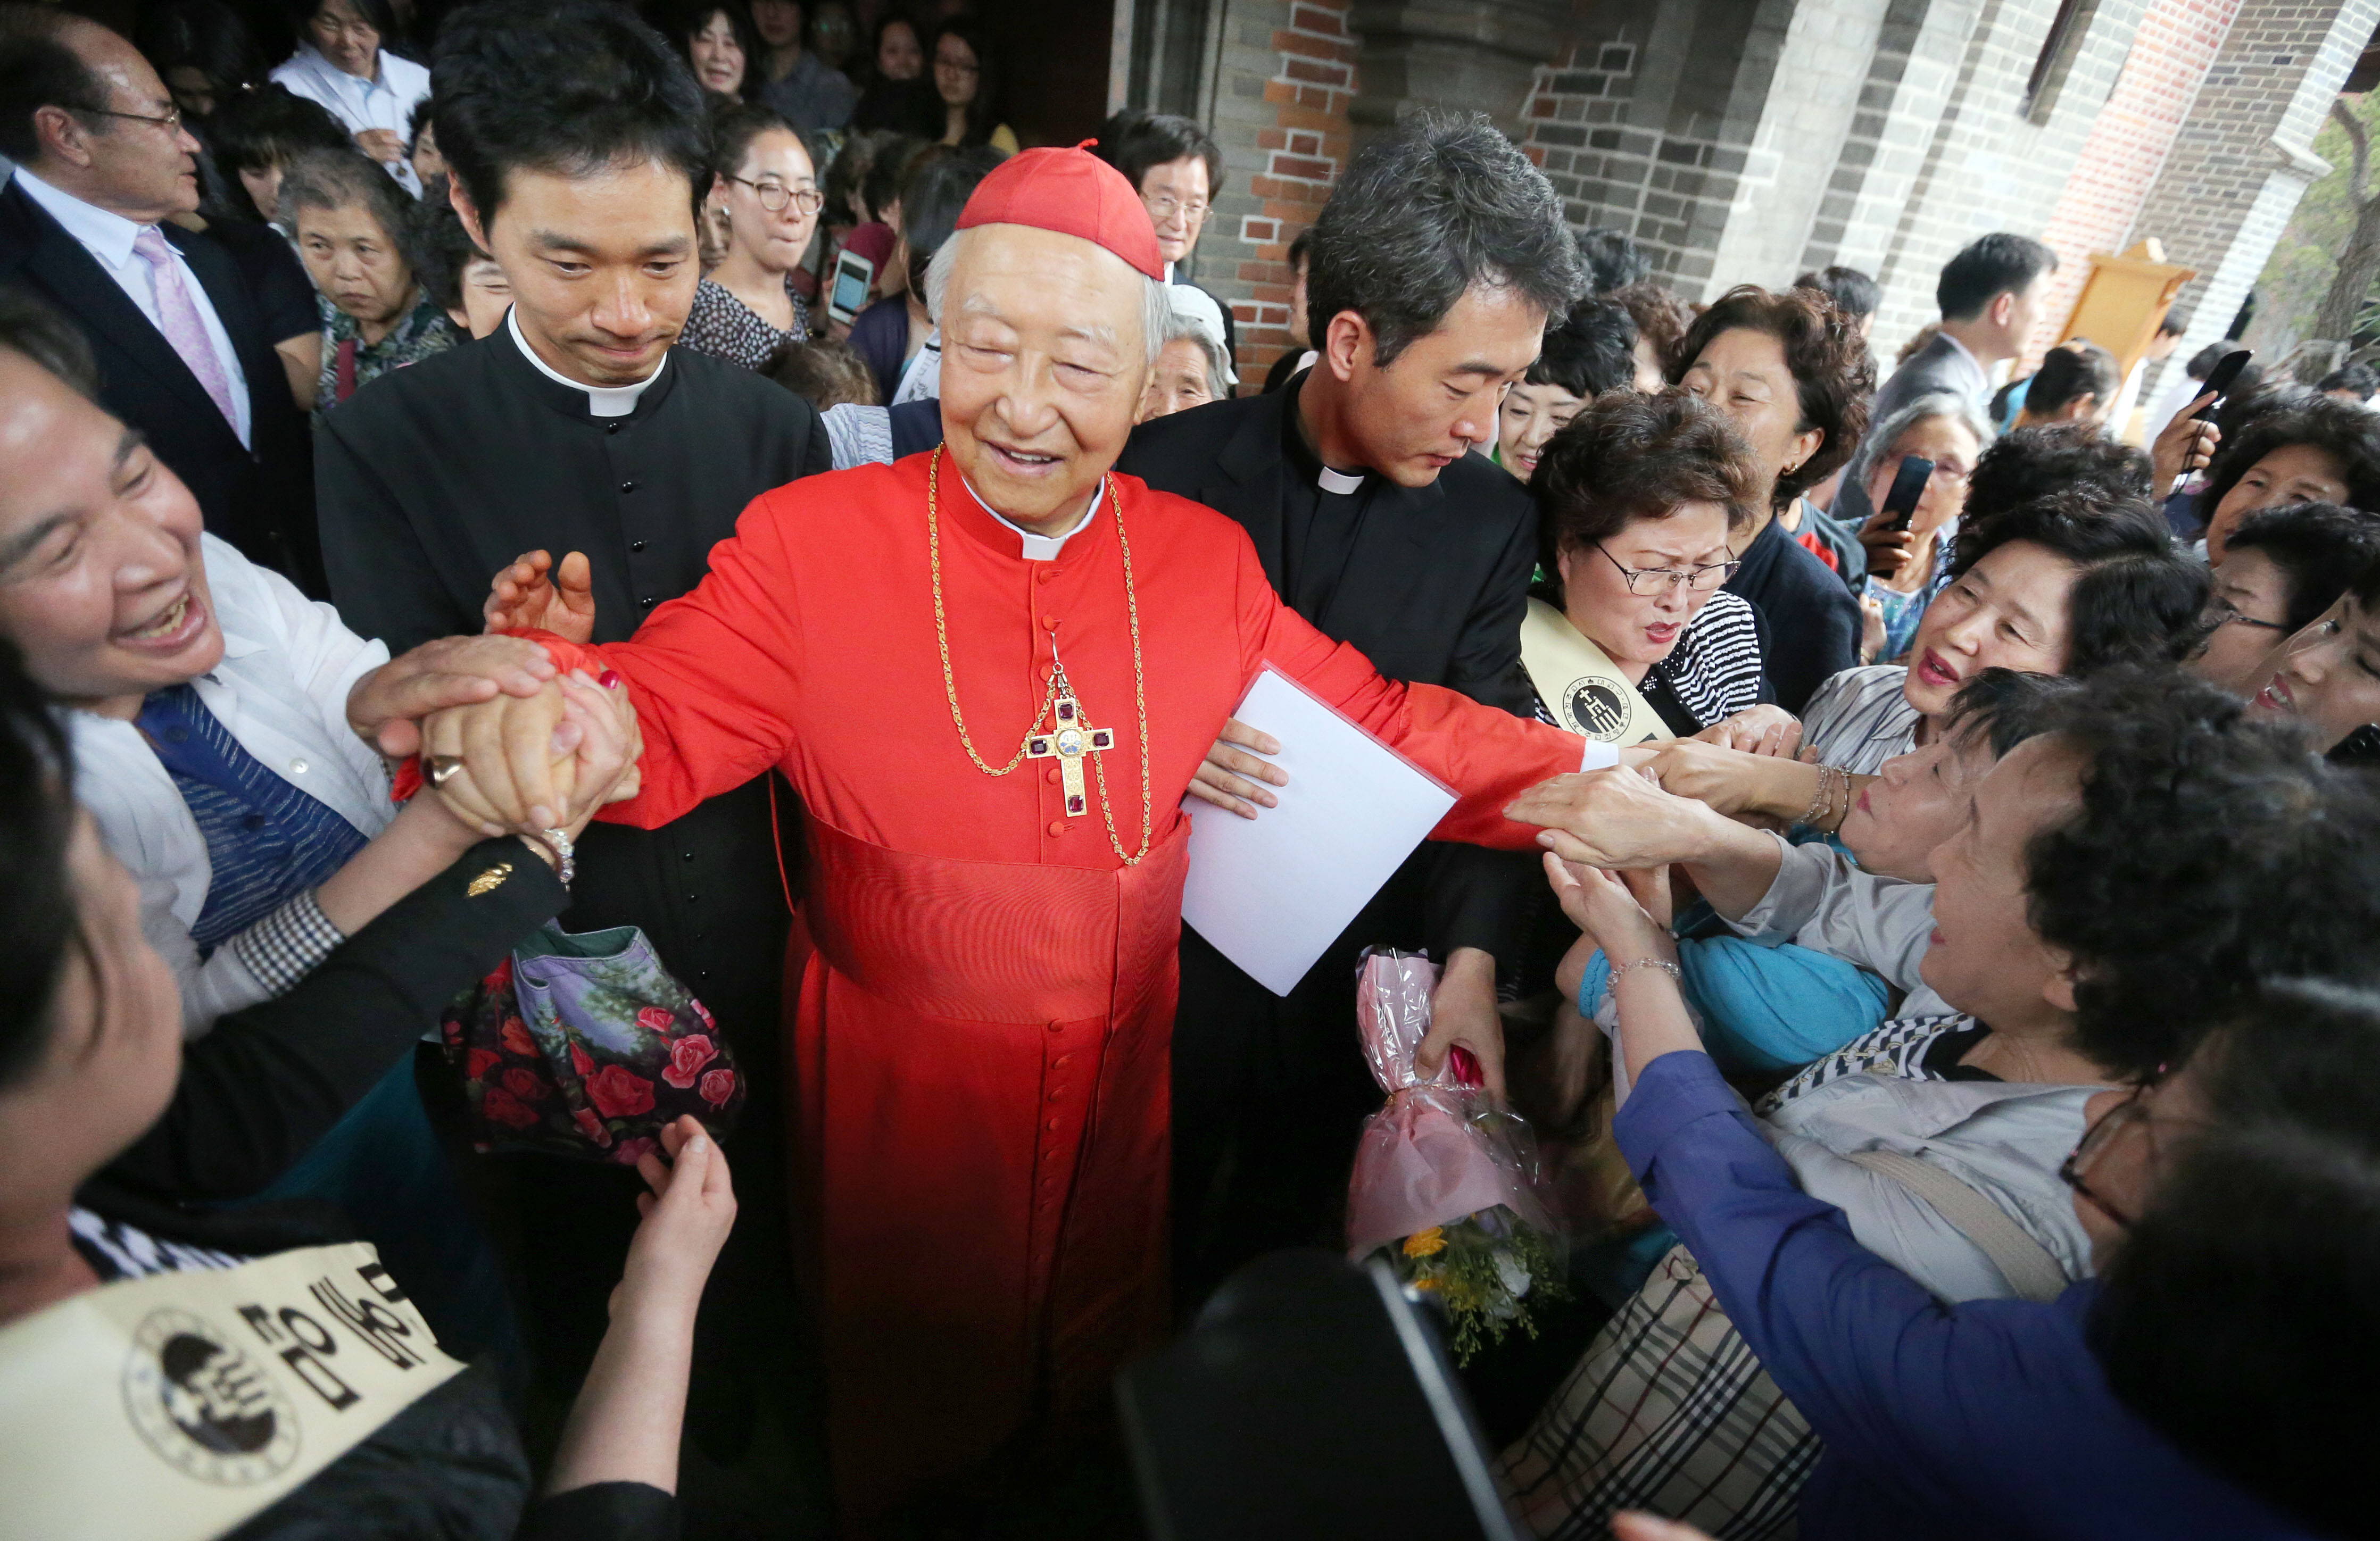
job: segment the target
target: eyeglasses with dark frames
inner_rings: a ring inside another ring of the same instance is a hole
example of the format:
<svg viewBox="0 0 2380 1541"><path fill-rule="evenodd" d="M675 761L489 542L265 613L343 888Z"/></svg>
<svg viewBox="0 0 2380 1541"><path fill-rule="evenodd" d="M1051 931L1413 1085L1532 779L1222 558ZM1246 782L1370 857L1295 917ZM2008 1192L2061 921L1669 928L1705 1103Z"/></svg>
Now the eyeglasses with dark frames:
<svg viewBox="0 0 2380 1541"><path fill-rule="evenodd" d="M2225 601L2214 600L2209 602L2206 612L2208 618L2215 626L2237 625L2254 628L2286 632L2292 629L2285 623L2271 622L2247 615Z"/></svg>
<svg viewBox="0 0 2380 1541"><path fill-rule="evenodd" d="M805 214L814 213L823 207L823 194L812 188L790 188L775 182L757 182L731 176L723 176L722 180L751 188L764 209L771 212L782 212L790 203Z"/></svg>
<svg viewBox="0 0 2380 1541"><path fill-rule="evenodd" d="M1666 593L1682 584L1692 592L1708 592L1718 588L1742 567L1740 560L1705 564L1682 571L1665 567L1633 569L1622 564L1599 544L1596 548L1621 575L1630 593L1647 598Z"/></svg>

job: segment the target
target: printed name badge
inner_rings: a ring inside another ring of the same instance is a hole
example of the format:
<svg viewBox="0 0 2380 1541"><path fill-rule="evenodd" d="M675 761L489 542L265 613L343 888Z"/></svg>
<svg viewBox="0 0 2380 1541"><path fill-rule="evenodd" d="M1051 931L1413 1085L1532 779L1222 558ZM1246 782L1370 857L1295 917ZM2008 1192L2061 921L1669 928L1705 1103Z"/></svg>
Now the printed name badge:
<svg viewBox="0 0 2380 1541"><path fill-rule="evenodd" d="M1674 737L1670 728L1594 641L1578 631L1562 613L1542 600L1530 599L1521 629L1522 661L1534 686L1560 728L1597 742L1623 746Z"/></svg>
<svg viewBox="0 0 2380 1541"><path fill-rule="evenodd" d="M367 1243L289 1251L228 1269L190 1271L122 1281L69 1298L0 1332L0 1541L204 1541L236 1527L299 1486L459 1370Z"/></svg>

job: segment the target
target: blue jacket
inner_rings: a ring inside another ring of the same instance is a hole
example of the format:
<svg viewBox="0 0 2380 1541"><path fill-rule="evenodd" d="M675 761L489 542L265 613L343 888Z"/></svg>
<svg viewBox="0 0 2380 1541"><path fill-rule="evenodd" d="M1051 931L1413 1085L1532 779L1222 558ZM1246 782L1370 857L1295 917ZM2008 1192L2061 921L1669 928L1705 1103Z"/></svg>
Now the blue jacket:
<svg viewBox="0 0 2380 1541"><path fill-rule="evenodd" d="M2095 1283L2076 1283L2051 1304L1998 1299L1949 1305L1856 1244L1840 1211L1804 1195L1706 1054L1675 1051L1647 1065L1615 1120L1615 1135L1648 1197L1690 1249L1744 1340L1828 1447L1801 1499L1801 1534L1812 1541L2126 1541L2313 1539L2228 1480L2203 1472L2116 1401L2083 1338Z"/></svg>

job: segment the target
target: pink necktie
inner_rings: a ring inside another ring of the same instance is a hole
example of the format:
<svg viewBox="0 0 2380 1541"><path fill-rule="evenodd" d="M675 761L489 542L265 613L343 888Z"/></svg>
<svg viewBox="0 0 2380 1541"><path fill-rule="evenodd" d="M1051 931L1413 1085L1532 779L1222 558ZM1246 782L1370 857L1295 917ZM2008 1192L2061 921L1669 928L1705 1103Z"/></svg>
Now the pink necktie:
<svg viewBox="0 0 2380 1541"><path fill-rule="evenodd" d="M237 425L230 383L222 363L211 343L199 312L168 245L159 230L153 226L140 230L132 249L152 266L161 331L235 431Z"/></svg>

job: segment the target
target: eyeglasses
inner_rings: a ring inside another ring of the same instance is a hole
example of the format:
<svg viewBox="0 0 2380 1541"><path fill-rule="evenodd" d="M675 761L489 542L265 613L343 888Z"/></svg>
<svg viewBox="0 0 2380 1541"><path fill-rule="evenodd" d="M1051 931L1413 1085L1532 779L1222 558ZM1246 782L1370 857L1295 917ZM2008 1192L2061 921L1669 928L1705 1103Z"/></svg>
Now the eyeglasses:
<svg viewBox="0 0 2380 1541"><path fill-rule="evenodd" d="M1204 201L1185 201L1178 200L1169 194L1144 199L1145 205L1150 213L1154 224L1163 224L1179 214L1191 224L1201 223L1208 214L1211 205Z"/></svg>
<svg viewBox="0 0 2380 1541"><path fill-rule="evenodd" d="M178 134L182 129L184 120L182 112L177 106L161 116L103 109L83 109L91 115L101 115L126 119L163 127L171 134Z"/></svg>
<svg viewBox="0 0 2380 1541"><path fill-rule="evenodd" d="M817 212L824 205L823 194L812 188L790 188L775 182L756 182L730 176L722 176L722 180L751 188L764 209L772 212L783 212L790 202L805 215Z"/></svg>
<svg viewBox="0 0 2380 1541"><path fill-rule="evenodd" d="M2148 1119L2151 1109L2141 1099L2146 1085L2135 1086L2128 1097L2091 1124L2059 1168L2058 1176L2063 1183L2102 1212L2119 1228L2131 1229L2134 1218L2093 1189L2083 1179L2082 1171L2115 1143L2119 1134Z"/></svg>
<svg viewBox="0 0 2380 1541"><path fill-rule="evenodd" d="M2270 622L2245 614L2225 601L2216 600L2209 602L2206 611L2207 619L2216 626L2234 625L2277 631L2287 631L2292 629L2285 623Z"/></svg>
<svg viewBox="0 0 2380 1541"><path fill-rule="evenodd" d="M1596 548L1621 574L1629 590L1633 595L1648 597L1665 594L1682 584L1694 592L1707 592L1720 588L1742 564L1738 561L1704 564L1683 571L1669 568L1631 569L1621 564L1599 544Z"/></svg>

